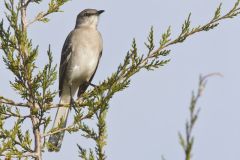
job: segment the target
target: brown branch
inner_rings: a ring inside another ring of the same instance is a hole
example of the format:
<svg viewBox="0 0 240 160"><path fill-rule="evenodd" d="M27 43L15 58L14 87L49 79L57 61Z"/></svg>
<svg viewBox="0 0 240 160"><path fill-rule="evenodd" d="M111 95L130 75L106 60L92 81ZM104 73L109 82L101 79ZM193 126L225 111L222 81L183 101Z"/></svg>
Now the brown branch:
<svg viewBox="0 0 240 160"><path fill-rule="evenodd" d="M34 139L35 145L34 149L36 156L36 160L42 160L41 144L41 137L40 128L37 126L39 126L38 123L39 120L38 119L35 115L31 115L31 118L33 126Z"/></svg>
<svg viewBox="0 0 240 160"><path fill-rule="evenodd" d="M0 96L0 104L4 104L14 106L23 107L30 108L30 104L24 103L18 103L13 101L13 100L5 98L6 97Z"/></svg>
<svg viewBox="0 0 240 160"><path fill-rule="evenodd" d="M28 152L23 154L22 153L21 157L31 157L35 158L37 156L35 155L37 154ZM4 154L2 153L1 152L0 157L8 157L15 158L19 158L19 155L10 155L12 154L8 155L10 154Z"/></svg>
<svg viewBox="0 0 240 160"><path fill-rule="evenodd" d="M27 21L26 18L26 7L28 6L25 6L26 4L25 0L21 0L21 9L20 7L21 14L21 18L22 30L25 34L26 30Z"/></svg>
<svg viewBox="0 0 240 160"><path fill-rule="evenodd" d="M70 125L69 126L64 128L60 128L54 131L42 134L41 137L41 138L45 138L44 137L52 135L63 131L70 130L76 127L77 125L78 129L81 129L81 126L77 124L74 123ZM95 112L101 108L101 107L100 103L97 107L96 106L94 111L87 114L81 118L80 117L79 122L84 121L82 120L90 119L95 113ZM65 106L67 106L66 104Z"/></svg>
<svg viewBox="0 0 240 160"><path fill-rule="evenodd" d="M72 129L76 126L74 125L78 125L76 124L71 124L73 125L69 125L68 127L58 129L54 131L46 133L41 135L41 138L55 134L60 132Z"/></svg>
<svg viewBox="0 0 240 160"><path fill-rule="evenodd" d="M29 118L30 118L30 115L22 116L12 112L8 113L0 113L9 117L13 117L11 116L24 119Z"/></svg>
<svg viewBox="0 0 240 160"><path fill-rule="evenodd" d="M34 101L34 95L32 92L32 84L31 80L27 75L26 80L28 87L29 91L30 89L30 94L29 101L32 105L30 106L31 112L31 118L33 130L34 138L34 151L36 156L35 157L36 160L42 160L41 140L40 134L39 119L36 115L32 114L34 110L38 109ZM22 30L23 34L27 34L27 12L26 14L27 7L30 2L29 0L28 1L24 0L21 0L21 10L20 8L21 14L21 20ZM24 56L29 56L28 53L28 49L27 51L26 45L23 45ZM25 67L25 72L27 73L28 69L29 68ZM24 59L25 61L25 58Z"/></svg>
<svg viewBox="0 0 240 160"><path fill-rule="evenodd" d="M50 12L44 12L46 13L42 12L38 14L32 21L28 22L26 26L28 27L32 24L38 21L39 21L50 14Z"/></svg>
<svg viewBox="0 0 240 160"><path fill-rule="evenodd" d="M54 12L57 12L59 7L57 4L56 6L53 6L55 7L50 10L52 11L49 11L49 10L45 12L41 12L31 21L27 23L26 27L28 27L32 24L38 21L41 21L41 19L45 18L45 17Z"/></svg>

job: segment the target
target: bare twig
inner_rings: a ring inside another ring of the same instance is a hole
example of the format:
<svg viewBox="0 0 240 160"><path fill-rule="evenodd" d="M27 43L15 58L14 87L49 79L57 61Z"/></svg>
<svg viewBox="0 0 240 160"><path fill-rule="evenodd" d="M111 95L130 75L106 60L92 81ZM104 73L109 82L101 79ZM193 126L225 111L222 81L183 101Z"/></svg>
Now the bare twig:
<svg viewBox="0 0 240 160"><path fill-rule="evenodd" d="M202 95L206 85L207 81L207 79L214 76L222 77L224 76L220 73L216 72L217 73L211 73L206 75L202 77L200 75L199 86L196 98L195 102L196 101L202 96Z"/></svg>
<svg viewBox="0 0 240 160"><path fill-rule="evenodd" d="M41 138L56 134L60 132L73 129L76 125L77 124L72 124L67 127L58 129L54 131L42 134L41 137Z"/></svg>
<svg viewBox="0 0 240 160"><path fill-rule="evenodd" d="M14 106L25 107L30 108L30 105L26 103L19 103L15 102L12 100L6 98L2 96L0 96L0 104L4 104Z"/></svg>
<svg viewBox="0 0 240 160"><path fill-rule="evenodd" d="M42 12L37 15L32 21L28 22L26 26L28 27L34 23L42 19L50 14L50 12L46 11L48 12Z"/></svg>
<svg viewBox="0 0 240 160"><path fill-rule="evenodd" d="M30 115L26 115L26 116L19 115L15 113L11 112L12 113L1 113L4 115L11 117L15 117L24 119L29 118L30 118Z"/></svg>

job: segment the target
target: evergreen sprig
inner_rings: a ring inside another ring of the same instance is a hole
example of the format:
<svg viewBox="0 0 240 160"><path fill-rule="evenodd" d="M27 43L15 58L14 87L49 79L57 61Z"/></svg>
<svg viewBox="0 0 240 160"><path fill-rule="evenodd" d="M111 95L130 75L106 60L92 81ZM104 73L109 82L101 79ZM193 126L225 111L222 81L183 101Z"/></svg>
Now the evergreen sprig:
<svg viewBox="0 0 240 160"><path fill-rule="evenodd" d="M192 158L192 152L195 138L194 138L193 134L193 130L195 126L199 116L200 110L201 109L197 107L197 104L203 93L206 86L207 81L210 77L215 76L222 76L221 74L217 73L214 73L203 76L200 76L199 78L199 82L198 87L196 95L193 90L192 95L189 108L189 114L190 112L189 118L186 122L185 127L185 133L183 134L179 132L178 134L179 138L179 142L181 146L184 151L185 156L185 160L191 160Z"/></svg>
<svg viewBox="0 0 240 160"><path fill-rule="evenodd" d="M4 156L7 158L12 158L31 157L38 160L42 159L42 153L45 142L45 138L41 138L41 132L46 131L48 125L51 119L47 112L50 109L49 104L51 104L53 99L56 95L56 91L52 91L50 88L56 80L57 77L56 66L52 64L52 53L50 47L50 45L46 55L49 60L42 70L35 64L39 54L38 46L34 46L31 39L28 38L27 31L27 27L39 19L27 22L27 8L30 3L40 3L43 1L37 0L21 0L17 2L13 0L7 0L4 2L6 10L5 14L6 18L6 22L2 20L0 24L0 39L1 49L3 52L3 60L6 66L12 73L14 77L14 80L9 82L11 86L22 98L24 102L16 103L14 101L0 96L0 120L1 126L0 147L0 156ZM43 18L49 14L60 11L60 7L67 1L61 0L51 0L49 4L48 13L40 18ZM27 120L31 120L32 125L27 132L22 132L21 126L26 123L28 123ZM12 129L5 129L4 123L8 120L16 122ZM23 114L29 111L29 115ZM3 27L7 25L9 26L7 28ZM32 129L32 132L28 131Z"/></svg>

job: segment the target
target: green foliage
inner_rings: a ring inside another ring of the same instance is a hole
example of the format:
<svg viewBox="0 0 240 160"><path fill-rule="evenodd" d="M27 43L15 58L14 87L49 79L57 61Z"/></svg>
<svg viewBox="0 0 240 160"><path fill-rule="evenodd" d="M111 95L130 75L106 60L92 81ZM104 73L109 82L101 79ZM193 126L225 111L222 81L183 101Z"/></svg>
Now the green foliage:
<svg viewBox="0 0 240 160"><path fill-rule="evenodd" d="M49 22L49 18L47 16L50 14L58 12L63 12L60 9L61 5L62 6L69 1L71 0L50 0L50 2L49 2L47 11L43 11L37 14L37 15L34 20L31 21L27 24L30 25L35 22L37 21L46 23ZM43 0L38 0L34 2L39 3ZM32 0L27 0L30 1Z"/></svg>
<svg viewBox="0 0 240 160"><path fill-rule="evenodd" d="M48 60L41 70L36 64L39 55L38 44L36 47L29 38L27 32L30 25L36 22L49 22L48 15L57 12L61 12L60 7L70 0L50 0L47 9L37 14L33 20L27 22L27 8L32 3L40 4L43 0L21 0L17 1L11 0L5 0L6 16L6 22L2 20L0 23L0 47L3 52L3 60L7 68L13 75L14 79L10 83L11 87L21 96L23 102L17 103L0 95L0 156L8 158L31 158L39 160L42 159L42 152L47 148L53 150L57 150L52 145L46 142L47 137L53 134L58 134L63 131L72 132L80 132L82 136L95 142L95 148L85 149L82 145L78 145L80 158L87 160L103 160L107 157L104 151L107 135L106 118L109 107L109 102L115 94L129 87L132 76L143 70L151 71L164 66L171 60L167 57L170 53L169 46L183 42L190 36L198 32L208 31L216 27L221 20L232 18L238 15L240 10L239 6L240 0L238 0L230 11L222 16L221 9L221 4L216 10L213 18L206 24L195 27L191 27L191 13L183 24L179 35L175 38L171 37L171 26L160 37L159 44L155 44L154 29L151 28L145 45L148 53L142 54L137 48L137 44L134 38L130 49L127 53L123 61L118 67L114 73L104 80L96 87L85 92L80 99L76 100L76 110L73 123L69 125L65 128L61 128L61 124L56 128L48 130L48 126L51 120L48 112L51 108L60 107L51 103L57 92L50 89L57 77L56 68L52 60L52 54L50 44L46 55ZM180 133L180 142L183 147L190 155L193 142L192 138L186 140ZM197 118L198 113L195 112L195 107L191 108L192 114L191 121L186 124L186 129L187 133L191 132ZM27 123L27 119L31 121L32 126L25 132L22 131L21 126ZM15 122L14 126L10 129L6 129L4 124L8 121ZM89 121L94 121L96 125L90 125ZM27 110L29 115L22 114ZM70 107L68 105L61 107ZM195 106L194 102L191 106Z"/></svg>
<svg viewBox="0 0 240 160"><path fill-rule="evenodd" d="M22 157L23 153L28 152L33 152L33 150L31 148L32 141L30 137L29 131L26 131L24 135L21 130L21 126L23 122L24 119L23 119L19 117L15 123L12 129L8 130L4 129L4 125L3 122L1 123L0 128L0 138L3 140L1 144L0 151L0 155L4 154L5 152L6 157L10 157L9 158L13 155L16 157Z"/></svg>
<svg viewBox="0 0 240 160"><path fill-rule="evenodd" d="M48 114L46 114L49 109L53 99L56 95L56 92L50 89L57 77L56 66L52 64L52 53L50 47L50 45L46 55L49 60L41 71L35 64L39 53L38 46L34 47L31 39L28 38L27 33L27 27L32 22L26 23L26 8L31 3L40 3L41 1L37 0L33 1L29 0L28 1L22 0L16 4L16 1L10 0L5 2L6 13L5 13L7 22L1 21L0 26L0 36L1 48L4 54L3 59L7 68L11 71L14 77L14 80L10 82L11 87L20 95L25 103L21 103L17 104L1 96L0 110L1 118L0 116L1 128L1 134L0 138L1 142L0 155L8 157L33 157L37 159L41 156L41 138L39 132L42 127L44 132L50 122L50 118ZM56 0L52 0L49 5L48 13L59 12L59 8L67 1ZM35 138L35 144L32 145L33 134L32 136L29 131L22 133L21 125L27 122L29 118L32 122L33 133ZM16 122L12 130L8 130L4 129L4 123L9 119ZM23 115L21 111L23 107L29 110L30 115ZM9 25L5 30L4 26L9 23ZM43 19L48 14L42 16ZM37 21L40 19L36 19L33 21Z"/></svg>
<svg viewBox="0 0 240 160"><path fill-rule="evenodd" d="M197 103L199 99L202 95L205 88L206 87L207 79L212 76L221 76L221 74L217 73L213 73L202 77L201 75L199 79L198 89L196 95L194 94L196 93L192 92L191 103L190 101L189 112L190 114L188 119L185 125L185 134L179 133L179 142L184 151L185 156L185 160L191 160L192 156L192 152L194 143L193 129L195 126L199 116L200 108L197 108Z"/></svg>

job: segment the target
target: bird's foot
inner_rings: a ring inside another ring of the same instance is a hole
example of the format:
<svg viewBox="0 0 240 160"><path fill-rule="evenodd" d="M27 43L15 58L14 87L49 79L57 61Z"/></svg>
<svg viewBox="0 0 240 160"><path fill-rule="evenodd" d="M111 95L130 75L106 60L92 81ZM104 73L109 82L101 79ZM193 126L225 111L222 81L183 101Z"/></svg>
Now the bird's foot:
<svg viewBox="0 0 240 160"><path fill-rule="evenodd" d="M95 88L98 87L98 86L89 82L86 82L87 84Z"/></svg>
<svg viewBox="0 0 240 160"><path fill-rule="evenodd" d="M70 107L72 108L76 111L75 112L79 113L78 109L77 111L77 106L73 98L71 96Z"/></svg>

